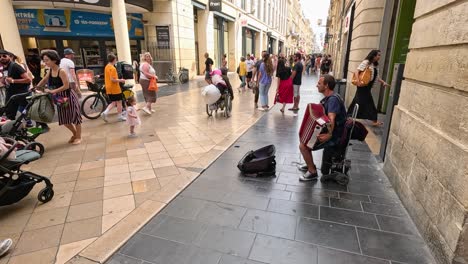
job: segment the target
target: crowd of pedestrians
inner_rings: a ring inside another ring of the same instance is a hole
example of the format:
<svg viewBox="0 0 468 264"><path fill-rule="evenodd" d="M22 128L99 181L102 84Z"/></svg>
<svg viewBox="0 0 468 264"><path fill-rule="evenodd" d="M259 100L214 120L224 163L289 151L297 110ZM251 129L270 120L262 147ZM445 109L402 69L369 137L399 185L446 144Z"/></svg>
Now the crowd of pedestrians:
<svg viewBox="0 0 468 264"><path fill-rule="evenodd" d="M328 55L323 55L324 61L321 54L315 55L310 54L306 55L300 53L296 53L290 56L270 54L266 51L262 51L261 55L258 59L252 54L248 54L244 57L241 57L236 71L241 82L238 88L238 92L245 92L246 88L251 89L254 94L254 108L260 108L260 110L266 111L270 108L268 96L271 85L275 77L277 78L276 94L274 104L279 103L284 105L279 110L284 113L287 104L294 104L287 110L294 111L298 111L300 102L300 88L302 84L302 75L325 74L331 73L332 64L331 59ZM206 61L205 78L207 83L211 83L211 79L210 74L213 69L213 61L209 56L207 52L205 55ZM223 66L220 68L227 68L226 56L223 56Z"/></svg>

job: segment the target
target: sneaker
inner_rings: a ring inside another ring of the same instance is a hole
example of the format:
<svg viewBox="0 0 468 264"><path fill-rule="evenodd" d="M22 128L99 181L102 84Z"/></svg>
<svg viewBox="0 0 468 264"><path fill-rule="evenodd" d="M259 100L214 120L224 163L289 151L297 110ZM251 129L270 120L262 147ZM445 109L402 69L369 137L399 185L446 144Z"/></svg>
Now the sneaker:
<svg viewBox="0 0 468 264"><path fill-rule="evenodd" d="M308 170L308 166L306 165L298 164L297 167L299 171L303 172L307 172Z"/></svg>
<svg viewBox="0 0 468 264"><path fill-rule="evenodd" d="M127 119L125 116L121 115L118 117L118 121L120 122L128 120Z"/></svg>
<svg viewBox="0 0 468 264"><path fill-rule="evenodd" d="M319 174L315 173L314 174L308 171L305 174L299 177L299 181L311 181L316 180L318 179L318 175Z"/></svg>
<svg viewBox="0 0 468 264"><path fill-rule="evenodd" d="M136 133L131 133L127 136L130 138L134 138L137 137Z"/></svg>
<svg viewBox="0 0 468 264"><path fill-rule="evenodd" d="M10 248L13 243L12 239L8 238L9 239L0 240L0 257L6 254Z"/></svg>
<svg viewBox="0 0 468 264"><path fill-rule="evenodd" d="M107 123L108 122L107 117L107 113L106 115L103 111L103 113L101 113L101 118Z"/></svg>
<svg viewBox="0 0 468 264"><path fill-rule="evenodd" d="M148 114L151 115L151 112L146 106L142 108L143 111Z"/></svg>
<svg viewBox="0 0 468 264"><path fill-rule="evenodd" d="M121 114L122 116L127 117L127 113L124 109Z"/></svg>

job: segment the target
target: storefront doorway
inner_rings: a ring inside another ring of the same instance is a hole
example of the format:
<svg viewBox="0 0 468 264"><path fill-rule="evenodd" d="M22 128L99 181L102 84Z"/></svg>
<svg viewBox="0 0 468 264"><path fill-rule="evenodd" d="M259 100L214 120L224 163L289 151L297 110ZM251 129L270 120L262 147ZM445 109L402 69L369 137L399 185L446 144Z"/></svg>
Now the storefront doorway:
<svg viewBox="0 0 468 264"><path fill-rule="evenodd" d="M257 33L253 30L248 28L244 28L242 36L242 56L246 56L248 54L254 54L255 50L255 38Z"/></svg>
<svg viewBox="0 0 468 264"><path fill-rule="evenodd" d="M215 67L218 68L221 66L222 59L223 55L227 53L229 50L229 42L228 25L228 21L221 17L215 16L214 19L214 55L213 59L215 63Z"/></svg>

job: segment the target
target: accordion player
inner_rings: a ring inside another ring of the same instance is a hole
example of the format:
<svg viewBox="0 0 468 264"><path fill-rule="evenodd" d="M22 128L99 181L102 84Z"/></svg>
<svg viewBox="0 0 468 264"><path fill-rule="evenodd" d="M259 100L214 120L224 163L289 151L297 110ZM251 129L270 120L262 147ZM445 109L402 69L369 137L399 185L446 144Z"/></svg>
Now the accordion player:
<svg viewBox="0 0 468 264"><path fill-rule="evenodd" d="M299 132L300 142L307 146L308 148L313 149L317 142L318 135L329 132L330 123L330 119L325 113L324 108L322 104L318 104L308 103L305 113Z"/></svg>

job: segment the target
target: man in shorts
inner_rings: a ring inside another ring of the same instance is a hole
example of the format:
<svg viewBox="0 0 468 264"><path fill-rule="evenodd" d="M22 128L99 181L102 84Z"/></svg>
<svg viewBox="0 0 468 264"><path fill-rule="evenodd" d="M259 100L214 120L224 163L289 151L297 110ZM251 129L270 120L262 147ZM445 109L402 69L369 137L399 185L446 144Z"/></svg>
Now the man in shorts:
<svg viewBox="0 0 468 264"><path fill-rule="evenodd" d="M331 148L338 145L341 136L343 132L347 114L343 101L334 92L334 88L336 83L333 76L326 74L321 76L317 85L318 91L325 96L320 102L323 106L326 114L330 120L330 125L328 131L317 136L317 142L311 150L304 142L301 142L299 148L302 155L307 165L307 170L304 175L300 176L299 181L310 181L318 179L317 169L313 160L312 151L323 149Z"/></svg>
<svg viewBox="0 0 468 264"><path fill-rule="evenodd" d="M126 121L126 117L122 113L122 103L123 95L119 83L125 83L125 79L118 79L117 69L115 68L115 64L117 60L116 55L112 54L107 55L108 63L105 68L104 74L105 82L105 89L108 96L111 102L107 107L105 111L101 115L102 119L106 122L108 122L107 116L109 112L114 106L117 107L118 117L118 121Z"/></svg>
<svg viewBox="0 0 468 264"><path fill-rule="evenodd" d="M78 79L77 78L75 70L75 65L73 61L75 55L74 51L70 48L66 48L64 51L64 58L61 59L60 64L60 68L64 69L67 74L68 79L70 88L74 90L79 98L81 98L81 91Z"/></svg>
<svg viewBox="0 0 468 264"><path fill-rule="evenodd" d="M247 83L247 87L250 88L250 83L252 79L253 71L253 69L255 64L253 56L251 57L250 53L249 55L248 53L246 58L247 74L246 79Z"/></svg>
<svg viewBox="0 0 468 264"><path fill-rule="evenodd" d="M303 65L301 61L302 57L303 56L299 53L295 53L294 58L294 66L291 77L289 77L293 80L294 98L294 103L292 108L287 109L291 111L295 111L299 110L300 94L300 88L302 81Z"/></svg>

